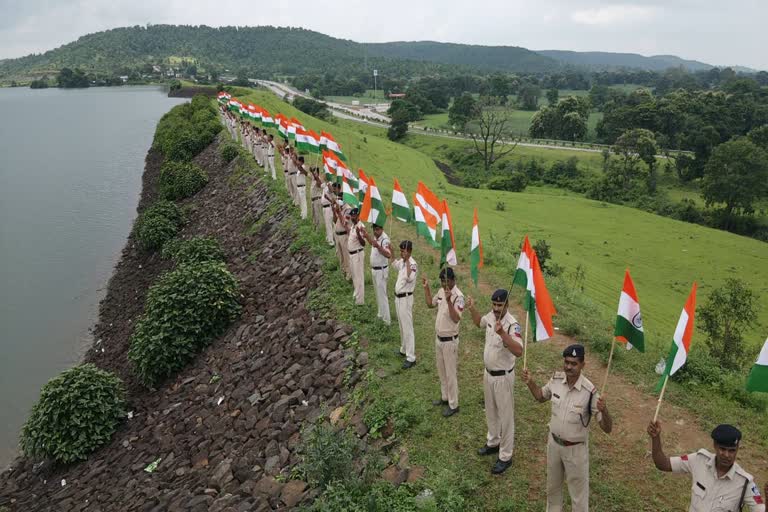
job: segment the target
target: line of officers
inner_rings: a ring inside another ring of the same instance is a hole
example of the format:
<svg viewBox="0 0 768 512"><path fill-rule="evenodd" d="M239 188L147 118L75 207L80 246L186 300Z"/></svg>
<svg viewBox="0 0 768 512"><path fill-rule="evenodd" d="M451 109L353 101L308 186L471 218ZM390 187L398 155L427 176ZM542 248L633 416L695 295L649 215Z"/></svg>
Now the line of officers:
<svg viewBox="0 0 768 512"><path fill-rule="evenodd" d="M484 315L478 310L472 297L466 297L457 286L455 271L450 267L439 270L440 287L434 294L426 277L420 279L427 308L435 309L435 360L440 386L440 397L431 403L443 408L442 415L447 418L459 413L459 388L457 376L460 321L467 309L474 325L485 332L483 389L487 431L485 444L477 450L480 456L497 456L490 472L500 475L511 466L514 448L514 390L516 361L524 353L520 324L508 309L508 290L498 289L491 296L492 309ZM397 273L394 290L395 310L400 332L400 348L394 352L404 360L401 368L408 370L416 364L413 306L419 269L412 255L413 245L410 240L400 241L398 258L384 227L374 224L370 233L359 219L359 210L343 203L340 185L326 180L318 168L308 166L286 139L278 147L288 192L305 220L308 215L306 188L308 184L313 222L318 228L325 230L327 243L335 248L342 273L353 285L353 299L356 305L364 304L365 245L371 245L369 263L377 305L377 318L388 326L391 320L387 285L390 267ZM614 423L604 399L584 373L585 348L576 343L563 350L563 371L557 371L540 387L527 369L522 369L522 379L536 401L552 403L547 444L547 512L561 512L564 504L563 483L568 488L573 512L588 512L589 496L589 428L594 417L603 432L610 435ZM740 511L745 504L751 512L765 512L765 506L753 477L735 462L742 434L732 425L720 425L712 431L714 453L704 450L678 457L668 457L662 450L660 422L648 426L654 464L659 470L692 474L691 512ZM260 165L275 178L273 137L224 111L225 122L234 139L240 133L244 145Z"/></svg>

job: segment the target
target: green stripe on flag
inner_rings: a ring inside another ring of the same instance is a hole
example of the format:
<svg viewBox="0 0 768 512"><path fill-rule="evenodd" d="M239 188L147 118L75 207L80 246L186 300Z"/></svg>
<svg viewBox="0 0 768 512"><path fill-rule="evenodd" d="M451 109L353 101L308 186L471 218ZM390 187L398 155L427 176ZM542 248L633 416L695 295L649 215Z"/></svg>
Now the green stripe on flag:
<svg viewBox="0 0 768 512"><path fill-rule="evenodd" d="M749 375L746 387L747 391L768 393L768 366L756 364L753 367Z"/></svg>
<svg viewBox="0 0 768 512"><path fill-rule="evenodd" d="M632 323L622 316L617 316L614 334L616 336L622 336L627 339L630 344L641 352L644 352L644 336L643 332L638 330Z"/></svg>

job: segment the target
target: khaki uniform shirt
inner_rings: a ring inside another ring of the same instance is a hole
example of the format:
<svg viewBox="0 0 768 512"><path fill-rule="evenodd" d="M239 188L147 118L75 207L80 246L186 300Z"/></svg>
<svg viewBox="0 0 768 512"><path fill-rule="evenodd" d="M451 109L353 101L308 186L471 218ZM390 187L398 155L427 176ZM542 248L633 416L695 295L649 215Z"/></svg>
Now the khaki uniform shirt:
<svg viewBox="0 0 768 512"><path fill-rule="evenodd" d="M542 394L546 399L551 401L551 419L549 425L550 432L564 440L572 442L587 442L591 419L590 412L599 422L602 416L597 409L597 402L599 395L594 385L582 374L576 382L573 388L568 385L565 372L556 372L542 389Z"/></svg>
<svg viewBox="0 0 768 512"><path fill-rule="evenodd" d="M372 246L370 256L370 265L373 267L385 267L389 265L389 260L376 248ZM382 235L376 239L376 240L382 248L391 250L391 245L390 240L387 234L382 231Z"/></svg>
<svg viewBox="0 0 768 512"><path fill-rule="evenodd" d="M333 195L330 182L327 181L322 184L321 189L321 204L324 206L330 206L332 203L331 199Z"/></svg>
<svg viewBox="0 0 768 512"><path fill-rule="evenodd" d="M267 156L270 157L274 157L275 155L275 147L274 142L267 139L266 143L267 147Z"/></svg>
<svg viewBox="0 0 768 512"><path fill-rule="evenodd" d="M308 181L310 182L310 198L314 201L319 201L321 196L322 186L322 182L319 186L311 172L308 177Z"/></svg>
<svg viewBox="0 0 768 512"><path fill-rule="evenodd" d="M441 287L436 295L433 296L432 301L433 306L437 306L437 311L435 327L437 335L442 337L455 336L459 335L459 322L455 322L451 319L446 298L445 290ZM450 300L453 301L454 307L460 319L465 306L463 293L455 285L450 293Z"/></svg>
<svg viewBox="0 0 768 512"><path fill-rule="evenodd" d="M736 511L745 482L747 485L743 503L750 512L765 512L765 505L752 476L735 463L723 477L719 478L715 465L715 455L706 450L702 449L697 452L679 457L669 457L673 473L689 473L692 477L692 494L689 512L729 512Z"/></svg>
<svg viewBox="0 0 768 512"><path fill-rule="evenodd" d="M417 267L415 260L411 257L408 261L406 266L402 258L398 258L393 261L392 265L398 272L395 288L395 294L413 293L416 285ZM410 267L410 277L408 277L408 267Z"/></svg>
<svg viewBox="0 0 768 512"><path fill-rule="evenodd" d="M364 224L359 220L356 225L351 222L353 221L349 221L350 230L348 234L347 244L347 248L349 252L357 251L364 248L364 244L360 242L357 232L356 232L358 227L364 229Z"/></svg>
<svg viewBox="0 0 768 512"><path fill-rule="evenodd" d="M342 200L337 200L337 205L338 203L340 209L341 217L337 217L334 227L336 233L341 234L342 232L346 232L346 226L347 222L348 214L350 210L349 206L345 204Z"/></svg>
<svg viewBox="0 0 768 512"><path fill-rule="evenodd" d="M480 319L480 327L486 329L485 337L484 358L484 363L487 370L510 370L515 367L516 357L507 347L504 343L500 335L496 333L496 318L492 310ZM522 342L520 326L514 316L507 312L501 320L502 328L517 341Z"/></svg>

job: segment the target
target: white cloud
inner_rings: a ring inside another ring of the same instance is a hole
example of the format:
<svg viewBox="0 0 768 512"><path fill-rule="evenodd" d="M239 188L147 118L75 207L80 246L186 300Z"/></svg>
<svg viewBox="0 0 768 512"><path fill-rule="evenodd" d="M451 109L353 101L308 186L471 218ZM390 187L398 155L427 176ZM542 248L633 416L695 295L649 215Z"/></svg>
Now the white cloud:
<svg viewBox="0 0 768 512"><path fill-rule="evenodd" d="M645 22L653 20L658 15L658 8L650 6L628 5L610 5L608 6L579 10L572 13L571 20L576 23L587 25L610 26L621 24L636 24L640 22Z"/></svg>

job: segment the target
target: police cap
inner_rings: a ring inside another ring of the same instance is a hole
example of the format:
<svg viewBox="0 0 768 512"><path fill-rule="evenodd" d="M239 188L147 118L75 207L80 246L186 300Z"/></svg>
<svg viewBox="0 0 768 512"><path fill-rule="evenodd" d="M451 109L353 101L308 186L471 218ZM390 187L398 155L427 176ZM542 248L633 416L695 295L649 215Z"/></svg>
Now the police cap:
<svg viewBox="0 0 768 512"><path fill-rule="evenodd" d="M579 344L572 344L565 348L563 352L563 357L574 357L578 358L583 361L585 353L584 346Z"/></svg>
<svg viewBox="0 0 768 512"><path fill-rule="evenodd" d="M452 268L448 267L447 268L443 268L440 272L439 277L439 279L444 280L454 280L455 278L455 274Z"/></svg>
<svg viewBox="0 0 768 512"><path fill-rule="evenodd" d="M355 208L357 207L350 209L350 216L360 215L359 214L359 208Z"/></svg>
<svg viewBox="0 0 768 512"><path fill-rule="evenodd" d="M497 303L504 303L507 301L508 295L508 291L505 289L498 289L492 294L491 301Z"/></svg>
<svg viewBox="0 0 768 512"><path fill-rule="evenodd" d="M741 432L734 426L727 424L718 425L712 432L711 436L715 443L724 447L738 447L742 436Z"/></svg>

